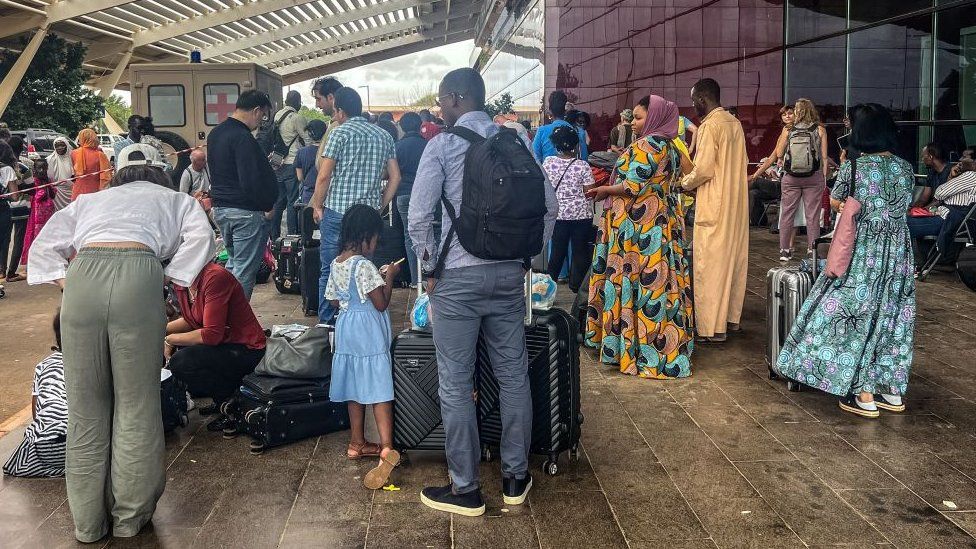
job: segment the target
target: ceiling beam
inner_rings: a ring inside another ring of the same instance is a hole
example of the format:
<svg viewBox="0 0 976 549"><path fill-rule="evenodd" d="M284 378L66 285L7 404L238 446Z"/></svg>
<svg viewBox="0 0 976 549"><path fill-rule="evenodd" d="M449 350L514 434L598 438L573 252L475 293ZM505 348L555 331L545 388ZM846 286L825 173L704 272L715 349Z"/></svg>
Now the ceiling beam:
<svg viewBox="0 0 976 549"><path fill-rule="evenodd" d="M340 13L332 17L325 17L301 23L279 28L269 32L256 34L242 38L230 40L207 47L201 49L202 58L208 59L311 32L337 26L372 17L433 3L440 0L388 0L377 4Z"/></svg>
<svg viewBox="0 0 976 549"><path fill-rule="evenodd" d="M132 45L133 49L187 34L273 12L286 8L315 2L319 0L254 0L254 1L177 21L134 32L132 36ZM126 45L120 44L116 41L100 40L89 47L88 58L96 58L123 51Z"/></svg>
<svg viewBox="0 0 976 549"><path fill-rule="evenodd" d="M406 20L391 24L383 25L363 31L351 33L334 42L318 41L294 47L290 47L268 54L257 56L247 59L248 62L253 62L266 66L288 60L325 51L348 47L352 45L404 32L420 27L430 27L447 22L451 19L459 19L476 14L479 10L477 6L471 4L456 8L451 15L443 12Z"/></svg>
<svg viewBox="0 0 976 549"><path fill-rule="evenodd" d="M433 39L394 47L396 51L380 50L369 52L361 51L344 59L339 60L334 57L319 58L320 64L306 68L300 71L283 76L283 84L287 86L292 85L330 74L373 63L378 62L444 45L444 41L437 37ZM446 39L448 44L469 40L474 37L474 32L464 32L448 35Z"/></svg>
<svg viewBox="0 0 976 549"><path fill-rule="evenodd" d="M320 56L272 69L290 81L295 81L289 76L312 69L323 69L339 62L357 58L369 54L381 52L393 52L385 58L399 57L403 47L426 42L444 37L446 33L421 32L397 38L376 42L366 46L353 48L339 52ZM468 29L461 29L447 35L448 43L460 41L471 37L473 33ZM431 43L423 50L442 45L442 43L435 44Z"/></svg>
<svg viewBox="0 0 976 549"><path fill-rule="evenodd" d="M14 35L40 27L46 22L49 27L56 23L129 3L134 0L61 0L48 4L43 10L31 9L29 14L17 15L0 18L0 38ZM40 15L38 11L43 11L46 15Z"/></svg>

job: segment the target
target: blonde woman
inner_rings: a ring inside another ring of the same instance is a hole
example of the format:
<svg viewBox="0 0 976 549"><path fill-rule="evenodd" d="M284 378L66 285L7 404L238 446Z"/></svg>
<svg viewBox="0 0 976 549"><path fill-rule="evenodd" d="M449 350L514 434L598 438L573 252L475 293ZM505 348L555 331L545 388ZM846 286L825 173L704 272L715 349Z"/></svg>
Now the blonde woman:
<svg viewBox="0 0 976 549"><path fill-rule="evenodd" d="M749 180L754 181L772 165L782 158L784 162L784 174L781 182L780 247L780 261L787 261L793 257L794 218L802 198L807 230L808 251L813 248L816 240L820 235L821 202L825 187L828 168L826 131L821 123L815 105L808 99L799 99L794 106L792 123L784 127L774 151L759 167Z"/></svg>

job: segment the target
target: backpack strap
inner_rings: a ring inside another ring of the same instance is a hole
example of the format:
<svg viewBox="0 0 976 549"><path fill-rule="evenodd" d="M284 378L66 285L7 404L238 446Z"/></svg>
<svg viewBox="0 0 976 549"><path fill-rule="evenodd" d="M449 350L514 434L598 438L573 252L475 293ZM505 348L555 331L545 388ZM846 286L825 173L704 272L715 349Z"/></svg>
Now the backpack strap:
<svg viewBox="0 0 976 549"><path fill-rule="evenodd" d="M451 242L455 236L458 219L457 214L453 206L443 193L441 199L443 206L443 212L447 214L451 221L451 226L442 245L442 248L437 261L432 271L428 272L428 277L437 279L440 278L445 266L446 258L450 248ZM485 137L470 129L463 126L455 125L443 131L446 133L452 134L460 137L472 144L480 143L486 140Z"/></svg>
<svg viewBox="0 0 976 549"><path fill-rule="evenodd" d="M562 173L556 184L554 188L557 191L560 185L566 174L570 168L579 158L575 158L571 160Z"/></svg>
<svg viewBox="0 0 976 549"><path fill-rule="evenodd" d="M445 130L445 133L456 135L463 138L473 144L479 143L485 141L485 137L470 129L459 125L455 125Z"/></svg>

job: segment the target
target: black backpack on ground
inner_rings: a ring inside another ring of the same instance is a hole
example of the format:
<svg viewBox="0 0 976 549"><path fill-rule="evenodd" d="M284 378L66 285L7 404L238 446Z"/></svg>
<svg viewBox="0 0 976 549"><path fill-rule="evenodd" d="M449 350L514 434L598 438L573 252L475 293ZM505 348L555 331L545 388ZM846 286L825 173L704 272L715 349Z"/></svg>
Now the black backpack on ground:
<svg viewBox="0 0 976 549"><path fill-rule="evenodd" d="M440 277L454 233L467 252L481 259L496 260L527 260L543 251L544 221L547 210L545 195L545 176L533 156L513 129L502 128L493 136L486 138L467 128L456 126L445 131L466 139L470 144L465 160L460 212L456 212L452 204L442 195L442 204L453 223L431 277Z"/></svg>

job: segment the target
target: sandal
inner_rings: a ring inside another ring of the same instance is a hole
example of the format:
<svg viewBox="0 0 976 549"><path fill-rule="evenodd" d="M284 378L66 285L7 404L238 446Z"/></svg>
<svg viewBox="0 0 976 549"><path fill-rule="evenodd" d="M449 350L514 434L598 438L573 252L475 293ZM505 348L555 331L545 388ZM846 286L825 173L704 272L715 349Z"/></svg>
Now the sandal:
<svg viewBox="0 0 976 549"><path fill-rule="evenodd" d="M400 458L400 453L390 448L386 456L381 456L379 464L367 473L364 479L364 485L367 489L374 490L381 489L387 482L394 468L399 464Z"/></svg>
<svg viewBox="0 0 976 549"><path fill-rule="evenodd" d="M349 444L347 451L347 458L351 460L357 460L366 457L378 457L381 455L382 449L378 444L367 442L356 444Z"/></svg>

